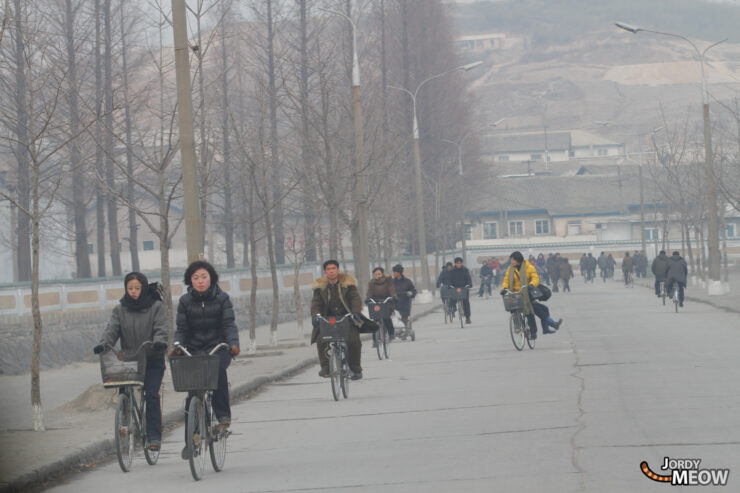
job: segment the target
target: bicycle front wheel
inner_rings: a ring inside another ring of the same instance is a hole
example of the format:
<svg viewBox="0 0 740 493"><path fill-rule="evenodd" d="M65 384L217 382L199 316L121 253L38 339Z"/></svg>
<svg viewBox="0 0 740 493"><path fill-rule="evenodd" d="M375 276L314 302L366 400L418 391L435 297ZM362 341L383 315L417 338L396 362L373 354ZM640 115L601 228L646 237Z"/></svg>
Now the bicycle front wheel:
<svg viewBox="0 0 740 493"><path fill-rule="evenodd" d="M338 348L334 347L330 347L329 353L330 379L332 394L335 401L339 401L340 387L340 374L342 371Z"/></svg>
<svg viewBox="0 0 740 493"><path fill-rule="evenodd" d="M512 340L514 346L518 351L522 351L524 347L524 334L523 329L520 324L520 319L518 315L513 312L510 317L510 332Z"/></svg>
<svg viewBox="0 0 740 493"><path fill-rule="evenodd" d="M119 394L115 415L114 426L115 441L117 458L120 466L123 472L128 472L131 467L135 451L135 425L132 414L131 402L129 396L125 394Z"/></svg>
<svg viewBox="0 0 740 493"><path fill-rule="evenodd" d="M383 351L385 359L389 359L389 354L390 352L389 347L389 343L390 335L386 332L384 331L382 338L383 342Z"/></svg>
<svg viewBox="0 0 740 493"><path fill-rule="evenodd" d="M153 451L148 448L147 437L147 430L146 426L147 420L147 408L144 394L142 392L141 406L142 410L141 415L141 422L143 434L142 441L146 460L149 465L154 465L157 463L159 455L159 451Z"/></svg>
<svg viewBox="0 0 740 493"><path fill-rule="evenodd" d="M211 417L210 423L209 449L211 461L213 468L216 472L222 471L225 463L227 439L230 433L228 429L220 427L212 408L209 404L210 411L209 413Z"/></svg>
<svg viewBox="0 0 740 493"><path fill-rule="evenodd" d="M383 351L381 347L383 337L382 336L383 326L373 333L373 337L379 360L383 360Z"/></svg>
<svg viewBox="0 0 740 493"><path fill-rule="evenodd" d="M349 395L350 371L349 366L347 359L347 354L346 347L337 352L340 356L341 363L340 382L341 389L343 397L346 399L350 396Z"/></svg>
<svg viewBox="0 0 740 493"><path fill-rule="evenodd" d="M463 309L462 302L460 301L457 306L460 324L460 328L464 328L463 311Z"/></svg>
<svg viewBox="0 0 740 493"><path fill-rule="evenodd" d="M188 409L187 428L187 446L189 450L189 463L192 475L196 481L202 478L205 465L206 450L207 444L207 432L206 428L208 424L205 417L204 405L199 396L192 396Z"/></svg>

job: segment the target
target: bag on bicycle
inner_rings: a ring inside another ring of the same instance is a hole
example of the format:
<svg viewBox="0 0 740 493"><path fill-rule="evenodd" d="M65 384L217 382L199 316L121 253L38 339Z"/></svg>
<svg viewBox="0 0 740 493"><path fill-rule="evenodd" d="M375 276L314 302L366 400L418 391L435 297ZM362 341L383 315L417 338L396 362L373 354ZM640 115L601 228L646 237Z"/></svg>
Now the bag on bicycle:
<svg viewBox="0 0 740 493"><path fill-rule="evenodd" d="M379 330L379 324L368 318L364 316L365 315L361 313L359 314L361 321L352 320L358 330L359 333L373 333Z"/></svg>
<svg viewBox="0 0 740 493"><path fill-rule="evenodd" d="M529 291L531 299L541 301L547 301L551 297L552 293L549 287L541 283L537 286L528 286Z"/></svg>

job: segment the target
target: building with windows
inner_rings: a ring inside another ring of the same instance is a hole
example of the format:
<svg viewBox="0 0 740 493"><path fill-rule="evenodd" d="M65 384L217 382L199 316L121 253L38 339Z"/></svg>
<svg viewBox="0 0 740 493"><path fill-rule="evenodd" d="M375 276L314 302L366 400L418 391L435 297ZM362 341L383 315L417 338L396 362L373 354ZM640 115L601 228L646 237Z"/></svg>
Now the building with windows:
<svg viewBox="0 0 740 493"><path fill-rule="evenodd" d="M625 144L615 142L592 133L580 130L560 131L548 131L544 128L543 131L518 133L492 133L483 142L483 151L488 153L495 162L525 162L525 161L554 163L586 158L602 158L623 156L625 152Z"/></svg>

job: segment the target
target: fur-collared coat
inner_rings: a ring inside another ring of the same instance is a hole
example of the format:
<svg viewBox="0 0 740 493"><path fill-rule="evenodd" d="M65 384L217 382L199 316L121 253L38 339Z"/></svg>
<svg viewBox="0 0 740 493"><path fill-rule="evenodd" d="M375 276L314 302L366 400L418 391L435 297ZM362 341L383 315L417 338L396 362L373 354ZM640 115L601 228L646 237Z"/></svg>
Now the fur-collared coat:
<svg viewBox="0 0 740 493"><path fill-rule="evenodd" d="M338 279L340 299L340 304L335 304L337 300L329 300L329 280L325 275L312 283L313 296L311 304L311 316L320 315L324 317L342 315L346 314L348 307L350 313L361 313L363 304L359 294L357 281L354 277L340 272ZM318 328L314 328L312 332L311 343L314 343L318 337ZM337 313L332 307L339 308L340 313Z"/></svg>

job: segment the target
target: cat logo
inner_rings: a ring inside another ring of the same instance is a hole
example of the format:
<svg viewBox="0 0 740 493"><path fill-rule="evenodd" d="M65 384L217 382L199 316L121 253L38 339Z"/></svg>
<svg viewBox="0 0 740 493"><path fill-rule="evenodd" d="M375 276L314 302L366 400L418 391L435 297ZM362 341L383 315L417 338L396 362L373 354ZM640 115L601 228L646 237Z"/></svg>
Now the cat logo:
<svg viewBox="0 0 740 493"><path fill-rule="evenodd" d="M686 486L726 486L729 476L729 469L700 469L701 459L673 459L669 457L665 457L661 470L670 471L670 474L658 474L652 471L646 461L641 462L640 467L643 474L654 481L666 483L673 485Z"/></svg>

